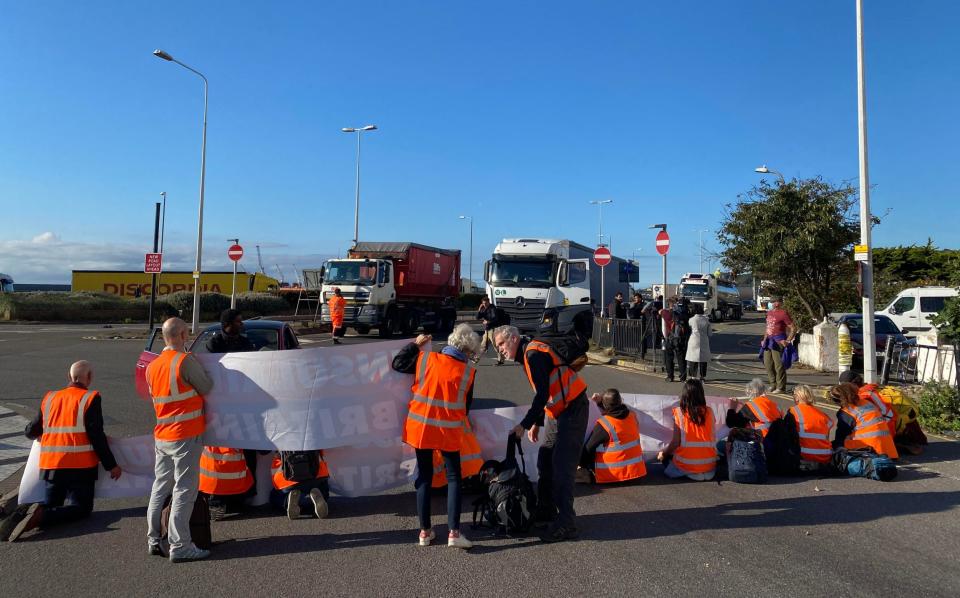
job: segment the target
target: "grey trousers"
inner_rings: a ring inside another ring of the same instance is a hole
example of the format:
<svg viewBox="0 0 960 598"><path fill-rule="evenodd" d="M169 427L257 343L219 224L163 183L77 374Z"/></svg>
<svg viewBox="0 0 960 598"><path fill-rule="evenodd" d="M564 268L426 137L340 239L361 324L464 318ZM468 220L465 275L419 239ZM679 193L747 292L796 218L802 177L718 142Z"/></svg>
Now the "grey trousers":
<svg viewBox="0 0 960 598"><path fill-rule="evenodd" d="M172 494L170 516L168 526L168 539L171 554L192 546L189 522L197 495L199 482L199 463L203 447L201 436L172 442L155 440L155 479L152 489L147 511L148 525L148 544L159 544L161 539L161 512L166 498Z"/></svg>
<svg viewBox="0 0 960 598"><path fill-rule="evenodd" d="M587 396L583 393L566 407L557 419L546 417L544 432L544 441L539 450L538 457L538 502L540 511L549 515L556 508L556 525L568 528L575 528L574 492L576 470L581 456L582 447L587 428L589 410Z"/></svg>

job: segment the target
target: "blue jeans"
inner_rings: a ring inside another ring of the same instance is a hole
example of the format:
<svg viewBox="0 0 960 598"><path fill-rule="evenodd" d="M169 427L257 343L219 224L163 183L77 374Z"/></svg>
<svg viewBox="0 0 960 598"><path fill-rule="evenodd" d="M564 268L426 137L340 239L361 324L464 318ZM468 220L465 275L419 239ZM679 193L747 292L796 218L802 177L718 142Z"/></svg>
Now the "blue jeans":
<svg viewBox="0 0 960 598"><path fill-rule="evenodd" d="M273 508L279 510L285 510L286 506L287 496L291 490L296 489L301 491L299 505L302 510L313 510L313 505L309 497L310 489L319 488L325 500L329 500L329 487L328 478L320 478L315 480L301 482L295 485L282 490L272 489L270 495L270 503Z"/></svg>
<svg viewBox="0 0 960 598"><path fill-rule="evenodd" d="M80 520L89 516L93 509L95 480L65 484L45 481L45 495L44 508L40 528L46 528Z"/></svg>
<svg viewBox="0 0 960 598"><path fill-rule="evenodd" d="M431 528L431 510L433 463L433 449L415 449L418 470L415 485L417 497L417 508L421 529L426 530ZM461 477L460 453L457 451L441 451L445 464L447 484L447 503L448 529L452 531L459 531L461 511L460 487Z"/></svg>

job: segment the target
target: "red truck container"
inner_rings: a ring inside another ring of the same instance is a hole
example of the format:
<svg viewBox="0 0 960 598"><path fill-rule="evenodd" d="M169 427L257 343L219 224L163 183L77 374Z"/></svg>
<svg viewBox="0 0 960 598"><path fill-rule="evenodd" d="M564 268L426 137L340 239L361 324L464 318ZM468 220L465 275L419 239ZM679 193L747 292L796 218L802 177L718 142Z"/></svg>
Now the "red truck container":
<svg viewBox="0 0 960 598"><path fill-rule="evenodd" d="M442 249L409 242L358 242L348 253L348 259L389 259L394 263L395 283L398 301L455 298L459 295L460 263L461 251L457 249Z"/></svg>

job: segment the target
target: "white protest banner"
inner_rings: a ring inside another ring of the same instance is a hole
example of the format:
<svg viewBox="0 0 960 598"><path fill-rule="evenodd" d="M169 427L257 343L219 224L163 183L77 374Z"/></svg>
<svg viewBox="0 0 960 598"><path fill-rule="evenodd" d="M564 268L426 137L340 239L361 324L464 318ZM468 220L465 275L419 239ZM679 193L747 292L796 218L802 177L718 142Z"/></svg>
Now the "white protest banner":
<svg viewBox="0 0 960 598"><path fill-rule="evenodd" d="M410 396L411 376L398 373L391 369L392 358L409 341L388 341L352 346L316 348L288 351L195 355L214 381L214 388L205 398L207 425L203 440L207 445L253 449L305 450L345 446L399 436Z"/></svg>
<svg viewBox="0 0 960 598"><path fill-rule="evenodd" d="M398 430L394 436L354 445L328 449L324 451L331 474L330 485L333 493L349 497L372 495L412 483L415 476L416 463L412 448L402 443ZM114 482L102 471L96 490L96 498L122 498L148 495L153 482L153 439L150 434L126 439L110 439L110 445L124 473L120 480ZM674 396L623 394L624 403L636 413L640 425L641 443L648 462L671 441L673 431L672 408L679 403ZM484 459L502 460L505 455L508 433L525 414L528 406L473 410L470 415L471 423L479 441ZM39 445L35 442L20 485L20 503L41 502L44 496L44 488L39 475ZM717 439L725 438L727 431L724 422L728 399L719 397L707 397L707 403L713 412ZM270 486L270 456L261 456L258 463L258 493L253 504L265 503ZM537 477L537 453L544 436L541 432L539 442L533 445L524 438L524 461L528 475L535 481ZM587 436L591 431L600 411L591 401ZM259 448L240 445L236 448Z"/></svg>

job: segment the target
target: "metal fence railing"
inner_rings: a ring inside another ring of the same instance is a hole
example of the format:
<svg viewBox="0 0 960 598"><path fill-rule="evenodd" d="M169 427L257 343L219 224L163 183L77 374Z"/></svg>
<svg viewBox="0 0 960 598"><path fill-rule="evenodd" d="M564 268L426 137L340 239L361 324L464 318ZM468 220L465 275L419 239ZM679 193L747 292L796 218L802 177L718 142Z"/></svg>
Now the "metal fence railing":
<svg viewBox="0 0 960 598"><path fill-rule="evenodd" d="M957 345L921 345L912 341L904 342L893 342L891 337L887 345L881 375L883 383L892 381L904 384L918 384L928 382L943 382L957 387L960 379L960 366L956 357L960 354Z"/></svg>
<svg viewBox="0 0 960 598"><path fill-rule="evenodd" d="M662 337L657 333L660 329L660 319L657 317L640 320L634 319L620 319L595 317L593 331L593 342L602 349L612 349L616 354L628 356L638 359L651 362L654 367L663 363L661 344Z"/></svg>

